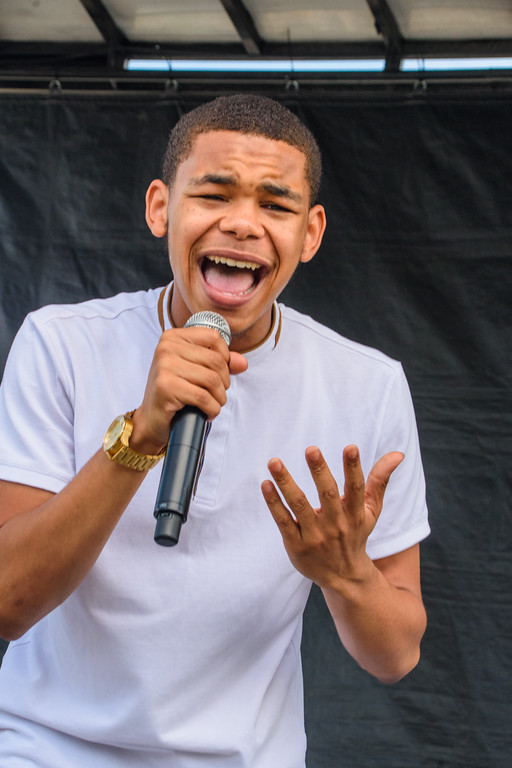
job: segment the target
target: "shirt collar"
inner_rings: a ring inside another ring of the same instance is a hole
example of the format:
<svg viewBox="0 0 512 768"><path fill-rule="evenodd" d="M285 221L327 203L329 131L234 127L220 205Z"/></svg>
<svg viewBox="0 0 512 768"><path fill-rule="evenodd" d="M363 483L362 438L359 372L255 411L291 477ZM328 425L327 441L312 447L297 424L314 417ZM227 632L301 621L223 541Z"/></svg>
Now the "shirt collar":
<svg viewBox="0 0 512 768"><path fill-rule="evenodd" d="M255 360L264 351L275 348L279 340L282 323L282 318L281 309L275 301L272 308L272 320L271 327L268 334L259 344L242 353L250 359ZM161 291L158 302L158 317L161 329L164 331L173 327L170 311L173 283L171 282L165 287Z"/></svg>

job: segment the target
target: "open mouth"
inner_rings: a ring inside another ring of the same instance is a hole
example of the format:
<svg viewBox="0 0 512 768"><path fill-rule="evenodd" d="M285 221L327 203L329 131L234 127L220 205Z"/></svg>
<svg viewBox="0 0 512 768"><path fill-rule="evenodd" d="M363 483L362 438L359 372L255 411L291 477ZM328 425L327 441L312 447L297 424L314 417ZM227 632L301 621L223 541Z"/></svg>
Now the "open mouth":
<svg viewBox="0 0 512 768"><path fill-rule="evenodd" d="M264 267L253 262L237 260L222 256L206 255L201 262L201 269L204 279L208 286L224 294L232 296L243 296L253 291L260 281L264 272Z"/></svg>

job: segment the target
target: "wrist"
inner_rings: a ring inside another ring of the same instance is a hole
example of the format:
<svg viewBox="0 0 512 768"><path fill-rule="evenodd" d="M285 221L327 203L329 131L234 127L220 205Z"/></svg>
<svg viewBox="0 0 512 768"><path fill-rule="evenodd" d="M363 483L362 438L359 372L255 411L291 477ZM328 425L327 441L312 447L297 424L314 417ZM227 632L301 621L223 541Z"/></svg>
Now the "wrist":
<svg viewBox="0 0 512 768"><path fill-rule="evenodd" d="M165 452L167 447L168 435L164 441L158 438L153 437L147 428L140 408L135 410L132 414L133 429L130 438L130 447L140 453L150 455L158 455Z"/></svg>
<svg viewBox="0 0 512 768"><path fill-rule="evenodd" d="M334 593L345 597L348 599L354 599L359 600L364 593L368 590L372 590L377 585L380 578L380 572L370 558L365 553L358 564L352 563L350 568L345 567L343 570L336 574L327 582L321 585L322 590Z"/></svg>

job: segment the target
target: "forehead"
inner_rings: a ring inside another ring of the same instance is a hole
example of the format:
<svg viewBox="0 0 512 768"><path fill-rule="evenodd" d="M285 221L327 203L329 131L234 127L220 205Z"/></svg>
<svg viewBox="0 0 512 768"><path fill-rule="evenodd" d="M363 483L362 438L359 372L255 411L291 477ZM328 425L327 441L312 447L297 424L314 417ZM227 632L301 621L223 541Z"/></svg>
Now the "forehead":
<svg viewBox="0 0 512 768"><path fill-rule="evenodd" d="M176 182L202 176L208 173L228 172L238 179L249 177L278 179L301 187L306 185L305 156L300 150L282 141L273 140L260 135L248 134L231 131L209 131L198 135L194 140L191 151L177 169Z"/></svg>

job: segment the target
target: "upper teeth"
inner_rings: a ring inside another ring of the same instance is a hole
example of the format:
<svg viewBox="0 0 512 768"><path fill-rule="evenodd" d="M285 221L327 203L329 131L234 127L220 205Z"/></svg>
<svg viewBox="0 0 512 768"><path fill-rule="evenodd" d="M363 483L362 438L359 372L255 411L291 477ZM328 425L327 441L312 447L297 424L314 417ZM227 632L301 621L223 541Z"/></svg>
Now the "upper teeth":
<svg viewBox="0 0 512 768"><path fill-rule="evenodd" d="M242 269L246 268L254 271L260 266L256 263L243 261L234 260L230 258L219 256L212 256L208 255L207 258L212 261L218 264L224 264L230 267L234 267Z"/></svg>

